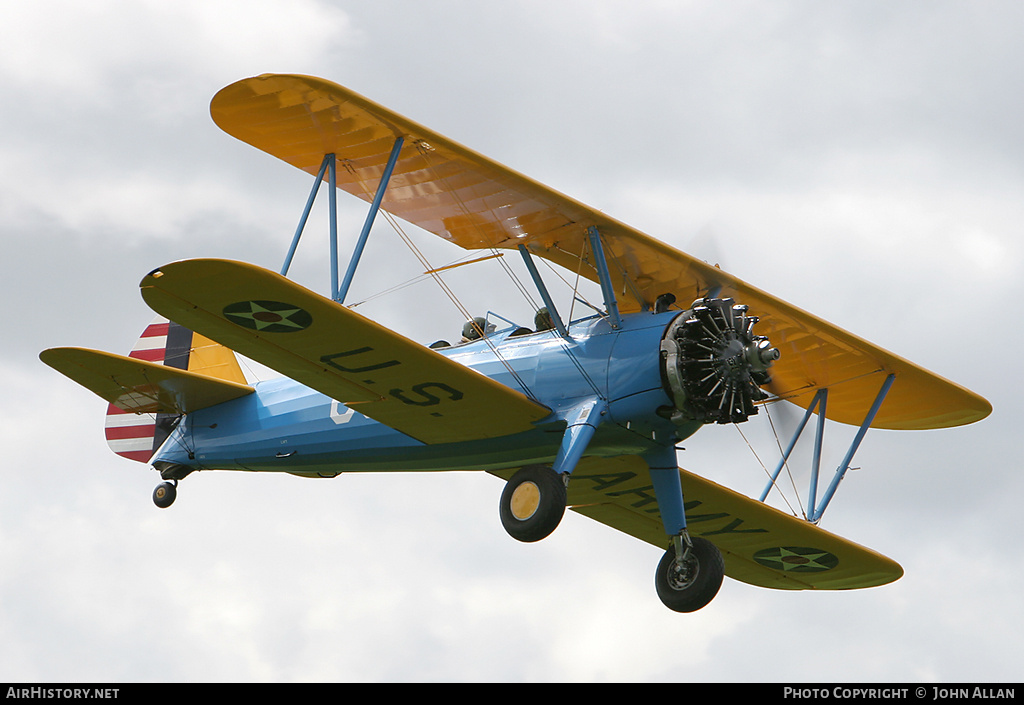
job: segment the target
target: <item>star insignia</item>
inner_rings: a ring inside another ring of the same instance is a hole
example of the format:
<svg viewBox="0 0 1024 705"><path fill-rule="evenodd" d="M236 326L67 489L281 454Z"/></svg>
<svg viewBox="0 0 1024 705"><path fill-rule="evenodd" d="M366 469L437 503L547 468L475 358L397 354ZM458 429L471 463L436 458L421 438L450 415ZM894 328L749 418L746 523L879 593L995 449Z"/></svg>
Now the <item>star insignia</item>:
<svg viewBox="0 0 1024 705"><path fill-rule="evenodd" d="M786 572L819 572L835 568L840 561L835 555L823 550L809 547L777 547L759 551L753 555L755 561L766 567Z"/></svg>
<svg viewBox="0 0 1024 705"><path fill-rule="evenodd" d="M238 325L262 332L295 332L309 327L312 323L312 317L307 311L290 304L271 301L254 301L235 302L223 308L223 314L226 319Z"/></svg>

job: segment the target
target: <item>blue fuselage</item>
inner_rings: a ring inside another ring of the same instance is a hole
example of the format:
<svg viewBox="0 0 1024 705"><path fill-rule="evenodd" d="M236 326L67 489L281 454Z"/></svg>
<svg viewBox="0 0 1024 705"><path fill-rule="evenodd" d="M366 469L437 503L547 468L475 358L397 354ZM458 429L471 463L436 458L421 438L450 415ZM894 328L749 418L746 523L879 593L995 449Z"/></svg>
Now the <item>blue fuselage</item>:
<svg viewBox="0 0 1024 705"><path fill-rule="evenodd" d="M659 346L667 325L679 312L624 315L620 329L613 329L605 318L593 317L570 326L571 342L550 331L510 337L511 327L488 338L438 350L442 354L531 397L552 410L551 416L536 424L534 429L513 435L476 441L428 445L354 411L344 405L285 377L254 384L256 393L188 415L153 460L196 468L286 472L324 477L352 471L427 471L507 468L532 463L551 463L559 450L565 429L581 410L596 399L607 406L585 455L641 454L671 445L696 431L700 424L679 427L656 412L672 402L663 387Z"/></svg>

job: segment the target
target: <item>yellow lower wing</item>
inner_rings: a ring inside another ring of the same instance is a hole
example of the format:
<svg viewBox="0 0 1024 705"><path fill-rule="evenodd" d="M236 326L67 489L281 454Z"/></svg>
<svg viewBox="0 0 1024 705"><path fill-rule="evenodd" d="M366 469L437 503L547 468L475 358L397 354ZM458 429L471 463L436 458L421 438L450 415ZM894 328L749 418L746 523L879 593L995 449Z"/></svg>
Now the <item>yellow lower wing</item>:
<svg viewBox="0 0 1024 705"><path fill-rule="evenodd" d="M39 353L42 361L124 411L132 413L156 413L185 414L247 395L254 391L253 387L138 359L105 352L79 348L52 348Z"/></svg>
<svg viewBox="0 0 1024 705"><path fill-rule="evenodd" d="M509 435L531 429L534 422L549 416L549 410L528 397L451 360L277 274L247 263L202 259L173 263L152 272L141 283L143 298L158 313L315 390L355 408L361 413L425 443L457 442Z"/></svg>
<svg viewBox="0 0 1024 705"><path fill-rule="evenodd" d="M701 536L713 542L723 554L726 575L741 582L776 589L852 589L882 585L900 579L903 569L891 559L684 470L680 470L689 530L692 536ZM661 548L667 548L670 543L662 524L646 463L636 455L614 458L587 458L580 462L570 481L568 503L574 511Z"/></svg>

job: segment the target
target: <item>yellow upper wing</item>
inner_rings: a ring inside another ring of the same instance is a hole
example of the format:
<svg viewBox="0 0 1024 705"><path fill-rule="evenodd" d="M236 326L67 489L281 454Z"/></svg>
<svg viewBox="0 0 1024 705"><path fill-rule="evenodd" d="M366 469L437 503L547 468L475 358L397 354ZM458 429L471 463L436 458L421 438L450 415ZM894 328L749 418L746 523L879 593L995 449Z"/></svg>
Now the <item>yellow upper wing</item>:
<svg viewBox="0 0 1024 705"><path fill-rule="evenodd" d="M660 294L672 292L683 305L715 288L750 307L750 314L761 317L757 333L767 335L783 356L772 368L774 392L806 407L817 388L829 387L828 418L859 425L888 373L898 376L872 426L893 429L920 429L956 426L980 420L991 412L990 404L978 395L634 229L487 158L334 83L308 76L270 74L242 80L221 90L211 102L211 116L224 131L311 174L317 174L324 155L333 152L339 160L338 187L369 202L397 137L405 139L383 206L387 211L465 248L513 248L524 244L535 254L598 281L586 233L592 225L600 231L622 313L648 308Z"/></svg>

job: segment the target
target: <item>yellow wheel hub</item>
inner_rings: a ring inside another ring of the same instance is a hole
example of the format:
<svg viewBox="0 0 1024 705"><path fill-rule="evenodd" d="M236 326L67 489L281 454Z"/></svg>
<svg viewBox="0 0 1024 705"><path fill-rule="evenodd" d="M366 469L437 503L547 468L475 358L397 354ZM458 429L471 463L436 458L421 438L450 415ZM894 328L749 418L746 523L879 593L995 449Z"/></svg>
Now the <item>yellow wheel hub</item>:
<svg viewBox="0 0 1024 705"><path fill-rule="evenodd" d="M538 486L532 482L524 482L514 489L511 499L510 506L512 515L518 520L523 521L527 520L534 515L538 508L540 503L540 491Z"/></svg>

